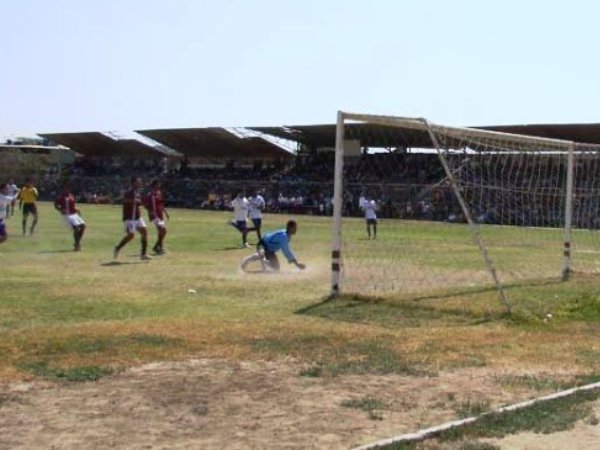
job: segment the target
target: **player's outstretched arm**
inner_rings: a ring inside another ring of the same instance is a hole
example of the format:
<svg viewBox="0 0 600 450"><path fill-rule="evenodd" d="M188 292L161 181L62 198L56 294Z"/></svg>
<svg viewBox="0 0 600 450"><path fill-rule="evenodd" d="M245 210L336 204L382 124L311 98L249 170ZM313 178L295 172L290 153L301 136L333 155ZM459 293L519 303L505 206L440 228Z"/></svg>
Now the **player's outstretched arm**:
<svg viewBox="0 0 600 450"><path fill-rule="evenodd" d="M302 263L299 263L299 262L295 260L291 262L298 268L298 269L303 270L306 268L306 265Z"/></svg>

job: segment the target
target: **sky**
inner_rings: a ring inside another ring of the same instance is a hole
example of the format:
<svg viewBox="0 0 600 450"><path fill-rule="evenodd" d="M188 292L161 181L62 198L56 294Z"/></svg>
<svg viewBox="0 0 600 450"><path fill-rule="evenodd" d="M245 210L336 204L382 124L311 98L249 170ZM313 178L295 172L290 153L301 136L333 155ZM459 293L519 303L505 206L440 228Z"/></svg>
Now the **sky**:
<svg viewBox="0 0 600 450"><path fill-rule="evenodd" d="M269 126L334 123L338 110L360 113L425 117L436 123L459 126L537 123L577 123L600 122L599 28L600 1L461 0L444 1L362 0L0 0L0 136L32 135L47 132L97 131L125 131L149 128L224 126Z"/></svg>

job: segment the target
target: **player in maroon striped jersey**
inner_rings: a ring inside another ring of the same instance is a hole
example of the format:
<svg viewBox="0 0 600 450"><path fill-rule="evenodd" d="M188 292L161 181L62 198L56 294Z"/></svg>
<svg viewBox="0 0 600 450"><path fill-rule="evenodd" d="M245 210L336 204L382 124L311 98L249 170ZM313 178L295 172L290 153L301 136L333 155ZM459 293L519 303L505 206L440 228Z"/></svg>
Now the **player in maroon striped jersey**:
<svg viewBox="0 0 600 450"><path fill-rule="evenodd" d="M164 245L164 239L167 233L165 218L168 218L168 214L164 206L163 198L159 181L155 179L151 183L151 189L144 199L144 203L148 211L150 221L156 226L158 235L156 244L153 246L153 250L157 255L161 255L165 253L163 243Z"/></svg>
<svg viewBox="0 0 600 450"><path fill-rule="evenodd" d="M152 259L147 254L147 231L145 222L141 216L140 211L140 207L142 204L142 197L141 193L142 181L140 177L132 177L130 189L123 194L123 218L126 234L120 242L114 249L113 255L115 260L118 257L120 250L134 238L136 230L140 233L141 239L141 260L147 260Z"/></svg>
<svg viewBox="0 0 600 450"><path fill-rule="evenodd" d="M70 192L68 184L65 182L63 185L61 194L55 199L54 205L55 209L61 213L67 225L71 227L73 231L74 243L74 251L81 251L81 240L85 231L86 226L84 220L81 218L80 213L76 206L74 195Z"/></svg>

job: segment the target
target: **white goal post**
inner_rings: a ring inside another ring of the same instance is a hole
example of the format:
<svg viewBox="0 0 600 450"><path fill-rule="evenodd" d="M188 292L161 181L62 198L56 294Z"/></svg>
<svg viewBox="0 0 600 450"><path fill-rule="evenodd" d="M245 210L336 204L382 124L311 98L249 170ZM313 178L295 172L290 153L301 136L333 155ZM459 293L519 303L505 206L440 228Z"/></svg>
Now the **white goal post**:
<svg viewBox="0 0 600 450"><path fill-rule="evenodd" d="M497 288L503 305L510 311L510 304L502 284L525 280L554 278L568 280L573 272L574 229L588 231L577 236L580 253L578 272L596 272L598 268L593 255L600 250L589 231L598 228L597 216L600 209L600 146L569 141L491 131L482 129L441 126L423 119L347 113L339 111L337 117L334 180L331 293L334 297L342 292L371 295L412 293L416 295L447 292L461 288L474 288L492 284ZM381 222L377 240L365 242L357 199L370 196L380 205ZM361 155L348 155L344 150L350 143L363 149ZM470 247L477 253L478 264L464 243L465 237L476 243ZM421 246L418 241L422 236L425 243Z"/></svg>

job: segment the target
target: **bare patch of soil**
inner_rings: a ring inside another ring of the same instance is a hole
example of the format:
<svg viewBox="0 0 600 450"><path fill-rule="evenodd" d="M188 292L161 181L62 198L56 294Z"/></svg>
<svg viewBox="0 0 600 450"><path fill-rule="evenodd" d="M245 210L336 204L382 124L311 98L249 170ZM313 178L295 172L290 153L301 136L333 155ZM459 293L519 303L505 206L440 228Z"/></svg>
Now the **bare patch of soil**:
<svg viewBox="0 0 600 450"><path fill-rule="evenodd" d="M58 448L62 449L103 448L152 449L164 448L241 449L345 449L456 419L456 403L467 401L487 401L492 406L516 402L532 397L534 393L502 391L496 383L490 368L471 368L423 378L396 375L374 376L302 377L300 373L302 366L292 360L274 361L233 361L209 359L197 359L184 362L158 363L135 368L88 383L63 383L44 381L0 386L0 449ZM350 400L374 399L378 409L371 411L345 406ZM575 448L573 438L569 436L568 447L526 446L504 447L513 441L498 441L504 448ZM577 444L579 450L595 448ZM596 434L594 443L600 442L600 436Z"/></svg>

